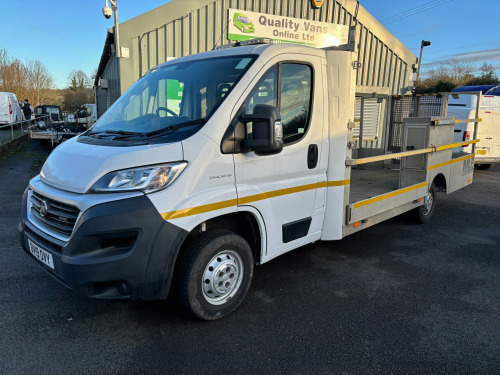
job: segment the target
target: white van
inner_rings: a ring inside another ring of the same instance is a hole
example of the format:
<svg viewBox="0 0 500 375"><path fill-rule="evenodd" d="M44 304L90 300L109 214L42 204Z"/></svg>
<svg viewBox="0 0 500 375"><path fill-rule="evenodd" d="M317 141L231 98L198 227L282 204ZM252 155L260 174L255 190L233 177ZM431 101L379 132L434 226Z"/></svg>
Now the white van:
<svg viewBox="0 0 500 375"><path fill-rule="evenodd" d="M0 92L0 125L13 123L18 122L23 120L23 115L17 98L15 94L7 92Z"/></svg>
<svg viewBox="0 0 500 375"><path fill-rule="evenodd" d="M338 240L407 211L412 211L417 221L423 223L431 219L437 200L436 191L450 193L470 184L473 177L474 154L453 156L451 148L455 119L445 117L405 119L404 152L352 160L355 103L356 53L348 50L325 50L290 44L260 44L255 40L245 46L237 45L214 51L183 57L154 68L118 99L90 130L59 145L48 158L39 175L32 179L23 197L20 227L22 248L60 282L93 298L146 300L167 298L172 284L183 309L203 319L217 319L233 311L243 300L250 286L254 265L265 263L289 251L319 240ZM402 158L401 168L388 176L381 162L378 170L352 168L359 165L393 159Z"/></svg>
<svg viewBox="0 0 500 375"><path fill-rule="evenodd" d="M448 111L448 115L462 120L480 117L481 121L478 126L477 138L481 140L476 144L475 153L475 164L478 169L488 169L500 162L500 86L495 86L491 87L487 86L481 101L479 111L477 111L477 95L460 94L464 91L474 91L481 90L482 86L465 86L456 89L456 94L449 95ZM454 142L459 142L468 140L473 136L474 128L474 123L460 123L456 125ZM472 148L472 143L467 146L460 148L464 151L471 152Z"/></svg>

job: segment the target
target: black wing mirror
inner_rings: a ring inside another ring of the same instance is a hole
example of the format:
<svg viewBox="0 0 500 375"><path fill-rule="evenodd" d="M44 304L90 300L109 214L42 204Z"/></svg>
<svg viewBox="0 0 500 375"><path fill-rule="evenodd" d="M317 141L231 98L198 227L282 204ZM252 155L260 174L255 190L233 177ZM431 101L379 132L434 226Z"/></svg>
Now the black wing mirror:
<svg viewBox="0 0 500 375"><path fill-rule="evenodd" d="M252 123L251 127L252 131L247 133L247 139L241 141L241 147L242 151L253 151L258 155L267 155L280 153L283 148L283 133L280 114L277 108L273 106L261 104L257 104L254 108L253 114L244 114L240 116L239 120L244 123Z"/></svg>

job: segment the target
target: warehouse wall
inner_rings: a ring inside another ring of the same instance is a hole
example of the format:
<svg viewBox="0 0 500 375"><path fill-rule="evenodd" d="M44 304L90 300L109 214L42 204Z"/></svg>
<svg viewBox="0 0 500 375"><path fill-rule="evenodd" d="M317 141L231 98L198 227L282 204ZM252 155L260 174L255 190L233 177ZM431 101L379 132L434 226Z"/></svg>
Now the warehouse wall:
<svg viewBox="0 0 500 375"><path fill-rule="evenodd" d="M113 57L109 59L107 64L101 76L102 79L106 79L108 82L108 88L103 88L98 85L96 89L96 94L97 114L98 118L102 115L121 94L120 79L120 70L119 61L117 57Z"/></svg>
<svg viewBox="0 0 500 375"><path fill-rule="evenodd" d="M187 1L175 0L170 3L124 23L119 31L123 40L128 40L132 58L128 61L122 61L123 68L122 81L122 89L128 88L130 84L142 76L152 67L169 59L211 50L217 45L229 43L227 38L228 8L234 8L277 15L345 25L351 24L357 1L352 0L342 1L326 0L321 8L316 10L311 8L309 0L243 0ZM359 59L361 66L357 74L358 92L373 92L374 86L379 88L378 92L385 94L402 94L410 84L408 78L412 64L416 62L416 57L361 6L359 6L358 17L357 37L359 45ZM145 26L164 18L164 23L149 28ZM174 9L177 14L171 14Z"/></svg>

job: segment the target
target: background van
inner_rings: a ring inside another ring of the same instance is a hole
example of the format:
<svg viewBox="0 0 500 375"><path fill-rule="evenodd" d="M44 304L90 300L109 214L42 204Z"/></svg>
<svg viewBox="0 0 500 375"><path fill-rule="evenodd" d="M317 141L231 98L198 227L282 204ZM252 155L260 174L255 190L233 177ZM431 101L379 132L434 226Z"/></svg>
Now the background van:
<svg viewBox="0 0 500 375"><path fill-rule="evenodd" d="M0 125L14 123L23 120L23 115L17 98L15 94L6 92L0 92Z"/></svg>
<svg viewBox="0 0 500 375"><path fill-rule="evenodd" d="M454 89L453 92L459 93L469 91L482 91L482 98L481 105L478 112L478 116L481 120L478 125L478 129L477 138L481 140L476 144L475 155L475 164L478 169L487 169L500 162L500 86L494 85L486 85L482 86L465 86ZM460 95L455 98L450 94L448 106L448 115L453 116L457 119L472 119L476 117L477 101L477 95ZM474 131L474 122L456 124L454 142L463 142L472 138ZM472 145L461 148L465 151L470 152Z"/></svg>

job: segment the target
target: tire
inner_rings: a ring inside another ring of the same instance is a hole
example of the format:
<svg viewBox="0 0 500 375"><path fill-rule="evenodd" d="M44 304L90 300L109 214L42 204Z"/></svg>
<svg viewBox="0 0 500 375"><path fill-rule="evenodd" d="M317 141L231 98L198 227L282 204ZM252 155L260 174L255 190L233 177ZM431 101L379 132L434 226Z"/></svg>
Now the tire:
<svg viewBox="0 0 500 375"><path fill-rule="evenodd" d="M423 224L427 223L431 219L436 206L436 190L434 182L430 185L427 196L425 198L424 205L420 206L413 210L414 218L417 223Z"/></svg>
<svg viewBox="0 0 500 375"><path fill-rule="evenodd" d="M214 320L224 317L233 311L242 303L249 289L253 275L254 261L252 252L247 242L241 237L233 232L222 230L203 233L191 243L181 255L177 267L174 285L179 304L185 311L203 320Z"/></svg>
<svg viewBox="0 0 500 375"><path fill-rule="evenodd" d="M476 164L476 169L481 170L488 170L492 168L493 166L493 164Z"/></svg>

